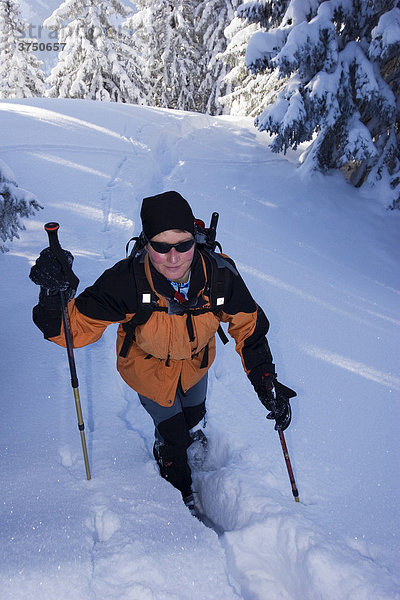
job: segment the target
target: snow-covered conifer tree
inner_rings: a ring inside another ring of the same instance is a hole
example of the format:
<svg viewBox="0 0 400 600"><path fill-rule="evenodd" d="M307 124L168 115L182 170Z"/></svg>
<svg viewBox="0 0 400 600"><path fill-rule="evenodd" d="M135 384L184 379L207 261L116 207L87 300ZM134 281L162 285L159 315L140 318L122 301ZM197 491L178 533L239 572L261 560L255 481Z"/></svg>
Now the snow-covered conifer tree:
<svg viewBox="0 0 400 600"><path fill-rule="evenodd" d="M198 111L214 115L223 113L223 108L219 101L220 97L230 92L230 87L224 79L229 69L228 63L222 61L220 57L227 47L227 39L224 35L224 31L234 17L234 12L240 0L207 0L198 3L195 15L196 28L202 49L202 59L204 67L204 73L201 77L199 91L200 105Z"/></svg>
<svg viewBox="0 0 400 600"><path fill-rule="evenodd" d="M225 35L230 42L220 58L231 68L224 78L228 87L227 92L221 99L221 103L229 108L232 115L256 116L264 108L265 104L270 103L284 84L278 77L275 69L266 69L257 73L249 71L246 65L245 55L249 41L256 32L265 31L276 24L284 12L289 0L282 0L277 6L269 0L247 3L238 7L237 13L225 31Z"/></svg>
<svg viewBox="0 0 400 600"><path fill-rule="evenodd" d="M170 11L166 23L166 46L162 57L164 68L163 88L161 99L161 106L183 110L200 110L199 86L204 76L204 56L201 51L199 41L194 22L194 15L197 4L194 0L170 0Z"/></svg>
<svg viewBox="0 0 400 600"><path fill-rule="evenodd" d="M382 168L384 164L389 172L392 202L391 208L400 209L400 12L399 7L395 8L381 15L377 26L372 31L372 39L369 49L369 58L379 69L383 79L389 87L395 98L395 106L389 101L394 115L390 119L390 111L388 111L388 132L387 137L381 125L377 137L377 148L380 153L380 158L373 166L369 175L370 180L376 179L382 176ZM368 173L369 165L365 164L361 174Z"/></svg>
<svg viewBox="0 0 400 600"><path fill-rule="evenodd" d="M80 98L133 103L143 103L143 88L135 54L126 35L116 24L116 17L127 17L130 11L118 0L65 0L44 23L45 28L59 32L59 42L63 45L57 65L53 69L48 79L50 85L49 96L56 97Z"/></svg>
<svg viewBox="0 0 400 600"><path fill-rule="evenodd" d="M169 2L165 0L135 0L136 13L124 22L124 27L132 31L131 42L132 48L136 51L136 56L141 57L143 67L141 73L141 79L147 104L151 106L159 106L163 85L164 65L163 67L162 56L165 48L166 28L165 23L171 11Z"/></svg>
<svg viewBox="0 0 400 600"><path fill-rule="evenodd" d="M24 230L25 227L21 220L34 214L40 208L42 208L33 194L17 186L14 175L11 170L4 162L0 160L0 237L3 242L11 241L15 238L19 238L18 230ZM7 252L8 249L6 245L0 243L0 252Z"/></svg>
<svg viewBox="0 0 400 600"><path fill-rule="evenodd" d="M376 0L370 3L359 0L290 0L279 26L265 32L257 32L249 42L246 55L247 66L254 72L261 72L265 69L277 69L280 76L287 78L285 86L273 104L266 107L256 120L257 127L276 135L271 149L284 152L289 147L296 148L300 143L313 140L303 158L303 169L310 171L315 169L323 171L350 166L352 170L351 181L359 186L367 179L372 182L389 173L392 178L392 187L399 183L399 103L398 99L399 83L400 12L396 0ZM243 6L242 14L250 18L250 3Z"/></svg>
<svg viewBox="0 0 400 600"><path fill-rule="evenodd" d="M234 115L255 116L259 111L259 105L260 101L257 93L255 93L254 88L257 75L249 72L245 63L245 54L248 43L254 33L260 30L259 24L251 23L246 19L235 16L232 21L226 29L224 33L228 40L228 44L226 50L220 55L220 59L227 65L228 72L225 76L225 82L227 87L226 92L220 99L220 103L228 108L230 114ZM262 103L264 96L262 93Z"/></svg>
<svg viewBox="0 0 400 600"><path fill-rule="evenodd" d="M24 33L27 28L27 22L21 17L19 6L16 0L0 0L0 98L9 98L43 96L45 92L44 74L41 68L42 62L38 60L32 50L36 41L35 39L24 40Z"/></svg>
<svg viewBox="0 0 400 600"><path fill-rule="evenodd" d="M125 22L125 26L133 31L132 42L144 65L143 76L147 92L147 100L150 105L176 109L200 111L204 110L204 90L200 87L205 78L209 57L202 43L202 39L197 26L196 13L199 3L194 0L138 0L134 2L138 10L132 17Z"/></svg>

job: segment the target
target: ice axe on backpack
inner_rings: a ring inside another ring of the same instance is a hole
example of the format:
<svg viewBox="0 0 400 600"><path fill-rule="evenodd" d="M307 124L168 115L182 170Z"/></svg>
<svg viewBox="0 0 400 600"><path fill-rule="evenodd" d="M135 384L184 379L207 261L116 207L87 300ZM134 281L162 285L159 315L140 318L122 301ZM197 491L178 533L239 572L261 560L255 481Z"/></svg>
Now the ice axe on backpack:
<svg viewBox="0 0 400 600"><path fill-rule="evenodd" d="M64 328L68 360L71 376L71 383L73 390L80 434L85 465L87 479L90 480L91 476L88 456L85 437L84 428L79 391L79 387L74 357L72 336L65 299L64 292L60 291L60 297L62 312L62 320ZM50 248L60 264L67 279L73 288L77 288L79 281L72 269L62 249L58 239L58 234L59 224L54 222L44 224L44 228L48 235Z"/></svg>

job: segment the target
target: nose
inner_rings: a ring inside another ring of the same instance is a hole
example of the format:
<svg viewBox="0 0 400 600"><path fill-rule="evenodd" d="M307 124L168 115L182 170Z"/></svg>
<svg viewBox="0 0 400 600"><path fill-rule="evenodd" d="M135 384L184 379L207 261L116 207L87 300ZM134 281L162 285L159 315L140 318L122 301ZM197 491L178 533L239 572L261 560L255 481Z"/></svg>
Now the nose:
<svg viewBox="0 0 400 600"><path fill-rule="evenodd" d="M175 263L179 262L179 254L175 248L171 248L167 255L167 261L172 264L177 264Z"/></svg>

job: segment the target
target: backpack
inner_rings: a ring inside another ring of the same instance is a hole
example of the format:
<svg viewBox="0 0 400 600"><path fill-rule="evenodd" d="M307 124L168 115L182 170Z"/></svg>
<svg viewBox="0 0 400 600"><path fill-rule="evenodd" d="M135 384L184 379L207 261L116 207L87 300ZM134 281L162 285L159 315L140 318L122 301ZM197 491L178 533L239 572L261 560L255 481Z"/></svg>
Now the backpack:
<svg viewBox="0 0 400 600"><path fill-rule="evenodd" d="M223 307L227 293L228 276L227 269L237 275L238 273L234 266L226 259L214 251L217 246L222 253L222 247L216 240L216 228L219 216L215 211L211 218L210 227L206 228L204 222L199 219L195 219L195 236L196 244L206 262L207 270L211 275L208 279L206 293L210 297L211 312L218 313ZM122 357L126 357L132 343L135 339L135 331L136 327L145 323L155 311L167 311L165 307L158 306L157 299L147 279L144 268L145 248L147 241L142 231L139 236L131 238L126 245L126 255L128 259L129 245L133 240L135 243L129 255L133 260L133 267L137 289L137 311L129 322L122 324L126 335L119 354ZM228 339L220 324L217 331L222 342L226 344ZM204 363L201 367L207 366L208 360L208 353L204 352ZM188 318L188 329L190 338L193 333L190 329L191 320ZM187 314L197 311L188 309Z"/></svg>

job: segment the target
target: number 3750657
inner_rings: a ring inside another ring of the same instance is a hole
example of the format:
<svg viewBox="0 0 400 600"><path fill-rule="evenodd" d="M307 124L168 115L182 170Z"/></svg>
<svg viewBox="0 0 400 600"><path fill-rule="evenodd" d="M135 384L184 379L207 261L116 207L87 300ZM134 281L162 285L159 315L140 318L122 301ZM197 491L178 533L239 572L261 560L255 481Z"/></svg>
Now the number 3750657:
<svg viewBox="0 0 400 600"><path fill-rule="evenodd" d="M66 43L61 43L57 42L53 43L46 43L30 42L24 41L18 43L18 49L21 51L30 51L34 52L39 51L43 52L44 51L57 51L64 50Z"/></svg>

